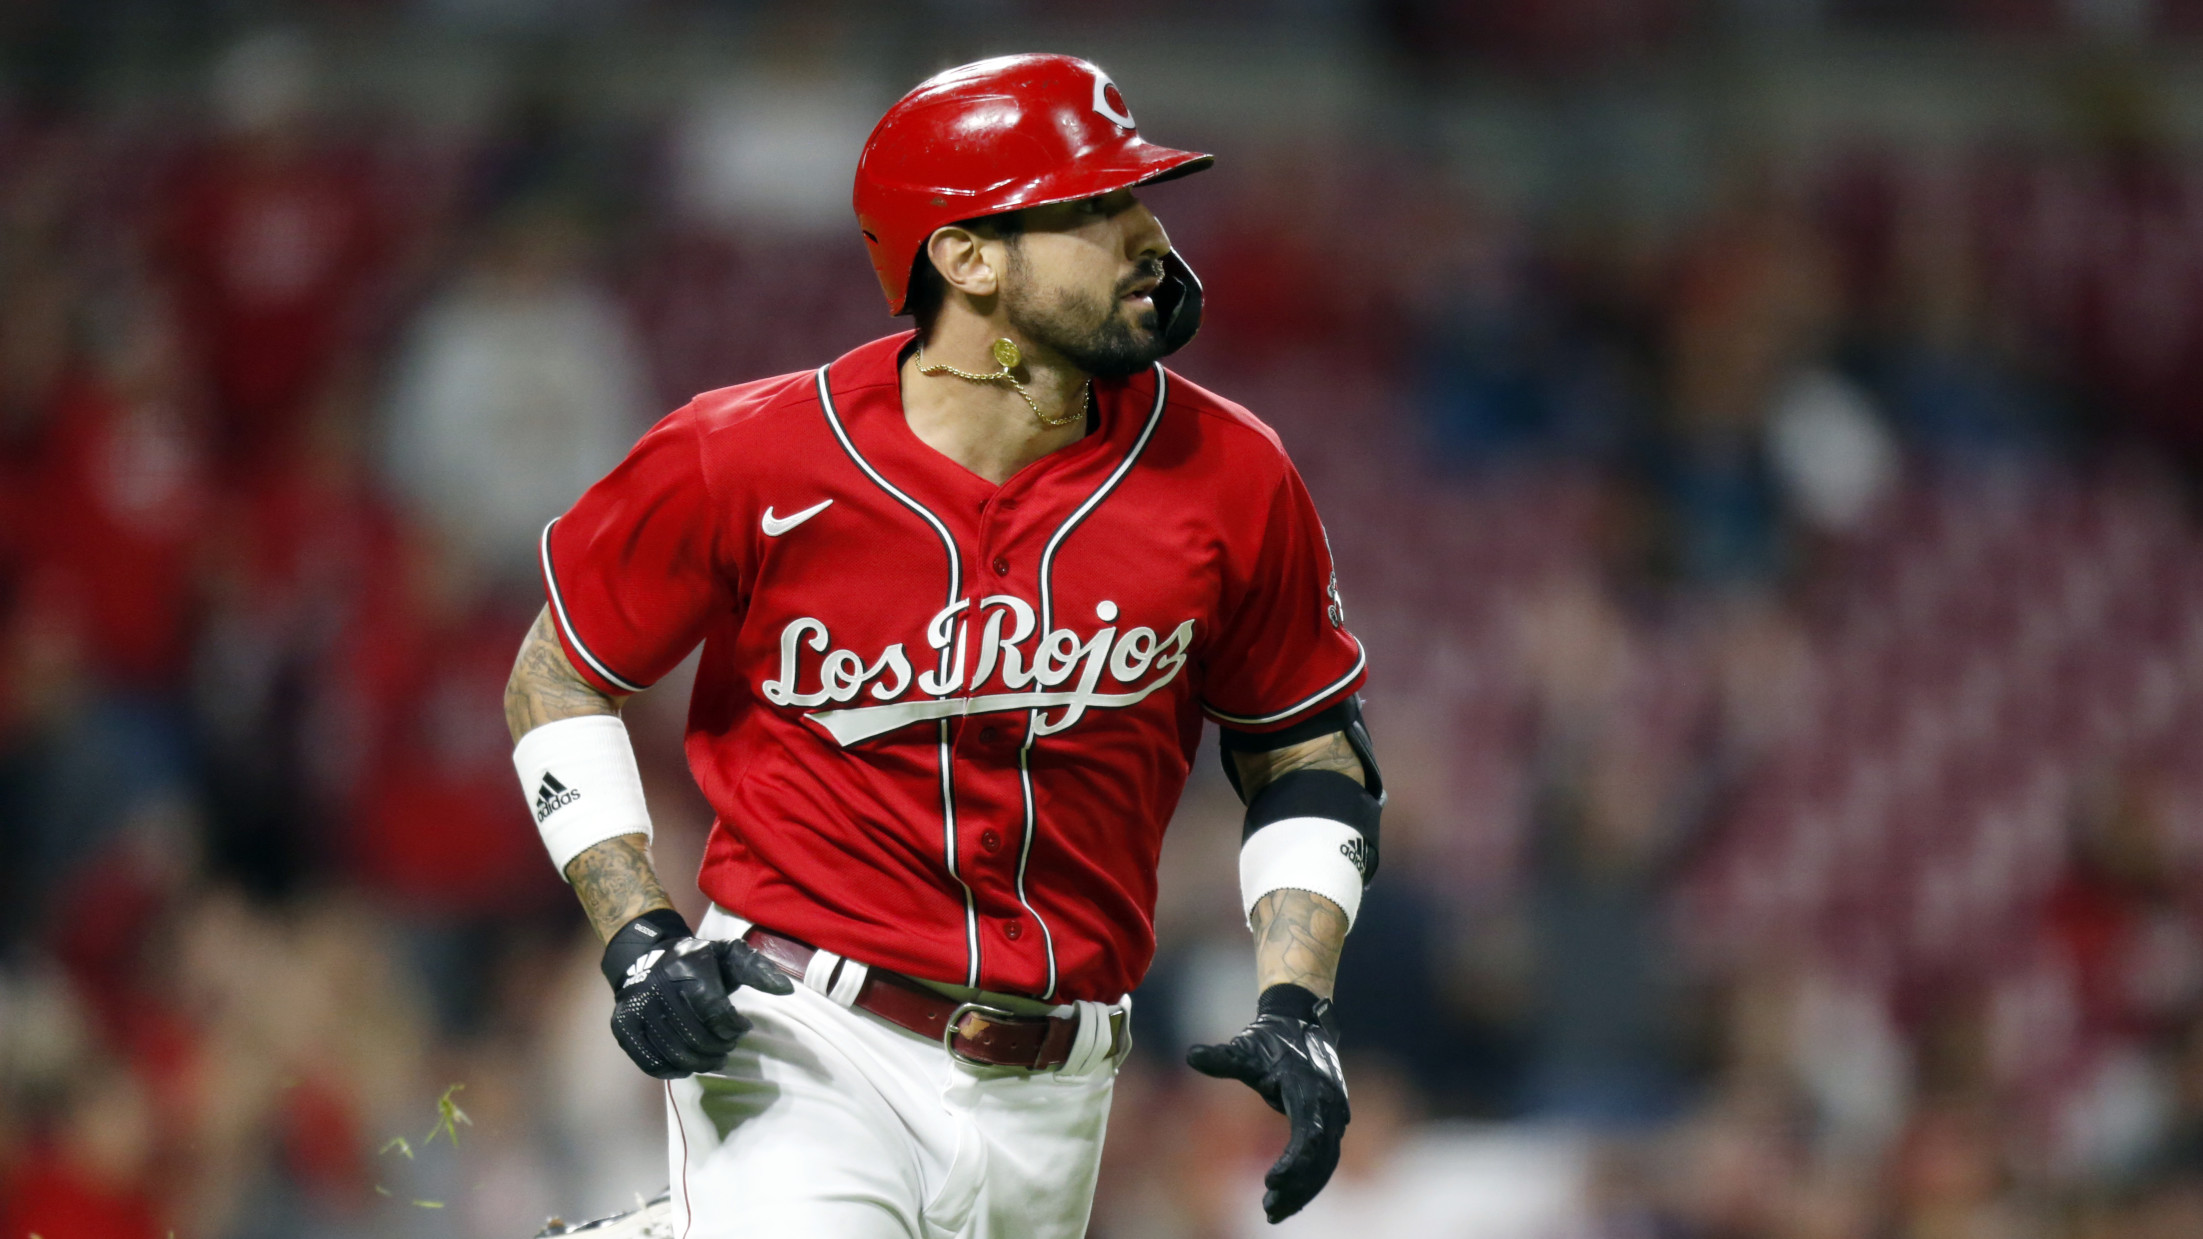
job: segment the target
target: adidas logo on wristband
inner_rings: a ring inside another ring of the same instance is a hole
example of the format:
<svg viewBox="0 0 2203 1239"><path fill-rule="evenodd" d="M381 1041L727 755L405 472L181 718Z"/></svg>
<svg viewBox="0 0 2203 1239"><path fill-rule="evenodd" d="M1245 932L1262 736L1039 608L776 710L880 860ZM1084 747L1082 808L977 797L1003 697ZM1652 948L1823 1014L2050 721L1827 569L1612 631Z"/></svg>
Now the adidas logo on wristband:
<svg viewBox="0 0 2203 1239"><path fill-rule="evenodd" d="M552 774L546 771L536 794L534 810L535 820L539 826L553 813L580 798L581 793L577 790L569 789Z"/></svg>
<svg viewBox="0 0 2203 1239"><path fill-rule="evenodd" d="M1358 836L1340 844L1339 851L1355 868L1358 873L1366 880L1368 876L1368 846L1364 838Z"/></svg>

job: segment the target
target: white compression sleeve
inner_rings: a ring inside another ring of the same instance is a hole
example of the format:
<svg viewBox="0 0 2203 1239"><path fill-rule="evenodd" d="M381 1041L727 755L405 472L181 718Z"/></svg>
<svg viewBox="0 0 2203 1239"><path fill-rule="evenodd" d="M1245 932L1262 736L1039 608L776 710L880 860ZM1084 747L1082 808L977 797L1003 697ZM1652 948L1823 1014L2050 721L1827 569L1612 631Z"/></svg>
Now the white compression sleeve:
<svg viewBox="0 0 2203 1239"><path fill-rule="evenodd" d="M636 832L650 838L652 831L634 752L622 719L611 715L588 715L549 722L526 733L514 748L514 763L542 839L561 877L571 859L598 842Z"/></svg>
<svg viewBox="0 0 2203 1239"><path fill-rule="evenodd" d="M1264 896L1278 889L1301 889L1326 897L1343 909L1350 930L1363 896L1363 877L1353 858L1363 843L1363 835L1351 825L1327 818L1309 816L1280 819L1258 828L1243 844L1239 863L1243 910L1250 921L1253 907Z"/></svg>

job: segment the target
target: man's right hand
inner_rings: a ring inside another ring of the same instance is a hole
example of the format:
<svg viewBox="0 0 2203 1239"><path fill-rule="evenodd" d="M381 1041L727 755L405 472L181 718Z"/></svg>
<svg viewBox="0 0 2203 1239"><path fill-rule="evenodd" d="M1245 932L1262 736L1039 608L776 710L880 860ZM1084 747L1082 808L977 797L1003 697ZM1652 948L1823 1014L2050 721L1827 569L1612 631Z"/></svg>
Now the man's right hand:
<svg viewBox="0 0 2203 1239"><path fill-rule="evenodd" d="M793 993L792 979L743 942L695 938L678 914L662 908L634 919L608 942L602 968L618 995L611 1022L615 1039L639 1067L654 1078L673 1079L720 1069L737 1041L752 1025L731 1005L730 992L743 984L777 995Z"/></svg>

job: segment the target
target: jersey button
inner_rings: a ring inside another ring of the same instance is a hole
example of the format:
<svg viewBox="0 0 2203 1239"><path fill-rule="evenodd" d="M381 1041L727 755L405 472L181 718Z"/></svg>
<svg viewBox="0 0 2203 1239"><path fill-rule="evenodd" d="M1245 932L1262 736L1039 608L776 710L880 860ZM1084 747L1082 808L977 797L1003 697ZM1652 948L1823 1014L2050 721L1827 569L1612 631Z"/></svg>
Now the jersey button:
<svg viewBox="0 0 2203 1239"><path fill-rule="evenodd" d="M1023 929L1021 921L1012 919L1004 925L1004 933L1007 938L1014 941L1022 937Z"/></svg>
<svg viewBox="0 0 2203 1239"><path fill-rule="evenodd" d="M992 569L999 576L1005 576L1009 573L1010 567L1008 560L1003 557L996 557L992 563Z"/></svg>
<svg viewBox="0 0 2203 1239"><path fill-rule="evenodd" d="M978 735L979 740L984 744L996 744L1000 738L1000 733L997 728L989 726L981 729Z"/></svg>
<svg viewBox="0 0 2203 1239"><path fill-rule="evenodd" d="M983 850L989 853L997 852L1001 844L1001 837L995 830L989 829L982 832L980 839L980 844Z"/></svg>

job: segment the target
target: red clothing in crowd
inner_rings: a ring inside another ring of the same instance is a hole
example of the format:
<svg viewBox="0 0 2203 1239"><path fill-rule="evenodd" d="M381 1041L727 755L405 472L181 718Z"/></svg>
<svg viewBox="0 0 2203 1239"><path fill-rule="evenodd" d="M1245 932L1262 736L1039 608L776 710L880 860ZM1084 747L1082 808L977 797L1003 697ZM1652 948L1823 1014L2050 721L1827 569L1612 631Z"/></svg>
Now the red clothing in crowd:
<svg viewBox="0 0 2203 1239"><path fill-rule="evenodd" d="M158 399L125 399L95 380L79 379L61 395L44 450L28 473L20 549L24 571L43 597L57 597L74 618L94 667L112 683L155 688L172 682L187 658L193 594L193 568L211 492L210 468L198 424L179 403Z"/></svg>
<svg viewBox="0 0 2203 1239"><path fill-rule="evenodd" d="M35 1155L9 1183L2 1234L13 1237L36 1234L51 1239L160 1239L166 1229L158 1224L151 1202L137 1185L105 1183L83 1169L52 1153Z"/></svg>
<svg viewBox="0 0 2203 1239"><path fill-rule="evenodd" d="M356 162L335 153L280 153L262 147L215 150L187 170L173 192L163 244L185 314L211 378L223 417L223 451L232 461L258 462L266 452L283 450L296 438L301 411L327 377L333 359L359 328L362 303L385 247L372 207L371 184Z"/></svg>
<svg viewBox="0 0 2203 1239"><path fill-rule="evenodd" d="M342 677L348 723L362 760L349 793L353 874L385 895L433 910L464 914L490 914L543 905L560 898L561 882L542 861L542 846L524 802L514 794L510 743L502 723L502 695L526 615L497 605L444 610L417 588L400 590L362 615L351 637L332 653L331 675Z"/></svg>

